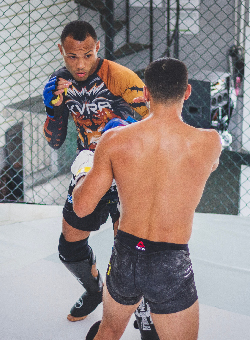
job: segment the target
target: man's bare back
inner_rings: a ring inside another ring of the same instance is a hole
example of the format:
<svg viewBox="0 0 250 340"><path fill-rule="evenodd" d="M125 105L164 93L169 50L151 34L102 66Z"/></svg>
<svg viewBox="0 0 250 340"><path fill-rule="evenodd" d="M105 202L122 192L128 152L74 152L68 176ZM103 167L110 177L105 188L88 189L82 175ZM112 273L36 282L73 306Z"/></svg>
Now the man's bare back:
<svg viewBox="0 0 250 340"><path fill-rule="evenodd" d="M191 234L194 211L200 200L207 179L212 171L216 169L221 149L219 134L213 130L196 129L182 122L177 110L169 110L162 107L145 119L135 124L128 126L111 130L105 133L99 146L99 150L104 148L110 162L110 167L106 180L114 175L116 181L121 202L121 213L119 229L139 237L153 241L187 244ZM102 183L96 177L95 182L97 191L101 190Z"/></svg>

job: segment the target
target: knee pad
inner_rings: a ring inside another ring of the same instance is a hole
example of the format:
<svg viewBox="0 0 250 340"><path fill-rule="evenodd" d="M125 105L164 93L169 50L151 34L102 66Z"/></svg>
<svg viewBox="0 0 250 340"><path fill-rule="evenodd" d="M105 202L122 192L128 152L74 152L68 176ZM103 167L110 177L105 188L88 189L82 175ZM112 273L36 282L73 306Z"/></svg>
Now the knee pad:
<svg viewBox="0 0 250 340"><path fill-rule="evenodd" d="M67 262L72 262L84 260L89 259L92 252L91 248L88 244L88 238L79 241L73 242L67 242L63 234L61 233L59 240L59 244L58 248L59 254L60 259Z"/></svg>

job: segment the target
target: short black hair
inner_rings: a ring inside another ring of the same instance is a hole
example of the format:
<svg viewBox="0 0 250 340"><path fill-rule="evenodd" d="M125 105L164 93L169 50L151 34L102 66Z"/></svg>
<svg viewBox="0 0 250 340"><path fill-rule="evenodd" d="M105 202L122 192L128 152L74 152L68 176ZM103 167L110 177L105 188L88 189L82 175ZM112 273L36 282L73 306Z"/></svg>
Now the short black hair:
<svg viewBox="0 0 250 340"><path fill-rule="evenodd" d="M70 36L74 39L79 41L83 41L89 36L91 36L96 42L97 40L97 36L95 30L92 25L87 22L79 20L75 20L67 24L64 28L61 34L61 43L63 44L66 38L66 37Z"/></svg>
<svg viewBox="0 0 250 340"><path fill-rule="evenodd" d="M153 99L157 102L165 103L167 101L171 101L175 102L181 100L183 97L187 88L188 82L188 73L186 65L183 62L173 58L161 58L150 63L145 70L144 76L145 78L145 83Z"/></svg>

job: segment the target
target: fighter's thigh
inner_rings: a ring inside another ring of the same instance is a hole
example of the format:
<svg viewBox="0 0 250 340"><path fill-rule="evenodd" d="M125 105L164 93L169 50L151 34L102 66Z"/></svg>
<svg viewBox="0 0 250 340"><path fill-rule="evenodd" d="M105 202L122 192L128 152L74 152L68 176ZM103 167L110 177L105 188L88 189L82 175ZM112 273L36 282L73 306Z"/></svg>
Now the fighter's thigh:
<svg viewBox="0 0 250 340"><path fill-rule="evenodd" d="M106 284L105 283L103 291L103 318L99 328L99 334L101 335L100 339L120 339L121 335L123 334L132 314L136 310L140 303L140 301L134 305L123 305L116 302L111 296L108 291ZM95 338L99 340L99 337Z"/></svg>
<svg viewBox="0 0 250 340"><path fill-rule="evenodd" d="M151 313L152 319L158 334L161 340L197 340L198 336L199 324L199 304L198 299L192 306L182 311L176 313L168 314L157 314Z"/></svg>
<svg viewBox="0 0 250 340"><path fill-rule="evenodd" d="M84 231L77 229L73 227L63 218L62 225L62 232L67 242L76 242L87 238L90 234L90 232L88 231Z"/></svg>
<svg viewBox="0 0 250 340"><path fill-rule="evenodd" d="M119 224L119 217L118 220L113 223L114 237L116 236L118 230Z"/></svg>

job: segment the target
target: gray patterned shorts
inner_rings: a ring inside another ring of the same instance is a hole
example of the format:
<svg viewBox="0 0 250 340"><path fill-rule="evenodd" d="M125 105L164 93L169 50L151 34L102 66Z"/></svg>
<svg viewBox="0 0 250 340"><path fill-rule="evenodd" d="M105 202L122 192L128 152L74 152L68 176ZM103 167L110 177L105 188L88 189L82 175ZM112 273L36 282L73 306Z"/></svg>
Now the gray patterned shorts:
<svg viewBox="0 0 250 340"><path fill-rule="evenodd" d="M108 290L113 299L117 302L124 305L132 305L138 303L143 296L147 299L152 313L161 314L167 314L179 312L190 307L198 298L191 261L189 255L188 244L178 244L162 242L154 242L139 238L125 232L118 230L109 265L106 277L106 281Z"/></svg>

